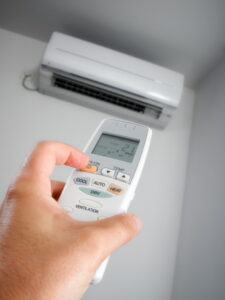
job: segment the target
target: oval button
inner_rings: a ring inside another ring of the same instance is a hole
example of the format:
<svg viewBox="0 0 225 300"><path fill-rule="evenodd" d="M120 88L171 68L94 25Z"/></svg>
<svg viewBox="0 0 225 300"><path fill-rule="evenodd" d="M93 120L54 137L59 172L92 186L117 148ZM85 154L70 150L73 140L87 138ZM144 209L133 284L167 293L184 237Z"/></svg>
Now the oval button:
<svg viewBox="0 0 225 300"><path fill-rule="evenodd" d="M79 187L80 191L81 191L86 194L94 197L101 198L109 198L113 196L108 193L102 191L96 190L91 188Z"/></svg>
<svg viewBox="0 0 225 300"><path fill-rule="evenodd" d="M78 201L80 202L80 203L84 205L86 205L93 208L98 208L102 207L102 204L94 200L88 199L82 199Z"/></svg>
<svg viewBox="0 0 225 300"><path fill-rule="evenodd" d="M83 168L80 169L81 171L86 172L93 173L97 172L98 169L96 165L91 165L89 164Z"/></svg>
<svg viewBox="0 0 225 300"><path fill-rule="evenodd" d="M119 195L123 193L123 189L119 186L114 184L110 184L107 190L112 193L116 195Z"/></svg>

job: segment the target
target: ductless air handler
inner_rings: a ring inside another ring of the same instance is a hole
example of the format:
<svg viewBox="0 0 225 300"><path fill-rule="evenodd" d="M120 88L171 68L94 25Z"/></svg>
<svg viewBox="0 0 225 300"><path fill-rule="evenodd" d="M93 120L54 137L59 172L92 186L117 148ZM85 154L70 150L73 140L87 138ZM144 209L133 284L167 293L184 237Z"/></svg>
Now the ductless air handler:
<svg viewBox="0 0 225 300"><path fill-rule="evenodd" d="M76 38L55 32L50 39L43 57L39 75L38 88L40 92L76 103L81 105L119 117L158 128L164 128L172 117L180 102L183 86L183 75L148 62L101 46Z"/></svg>

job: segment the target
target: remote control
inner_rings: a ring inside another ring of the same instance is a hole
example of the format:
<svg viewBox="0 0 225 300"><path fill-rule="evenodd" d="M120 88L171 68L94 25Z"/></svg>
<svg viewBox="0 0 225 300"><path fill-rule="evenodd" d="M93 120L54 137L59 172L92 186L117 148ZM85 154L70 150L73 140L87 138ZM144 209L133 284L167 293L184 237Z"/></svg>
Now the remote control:
<svg viewBox="0 0 225 300"><path fill-rule="evenodd" d="M84 169L74 169L68 179L59 199L59 203L72 218L82 221L89 221L98 220L118 214L126 212L135 194L135 190L139 181L149 148L152 132L150 128L146 126L126 121L110 119L107 119L102 121L93 134L85 148L84 152L89 155L89 163ZM92 283L96 283L100 282L103 276L108 261L108 257L100 266L93 277Z"/></svg>

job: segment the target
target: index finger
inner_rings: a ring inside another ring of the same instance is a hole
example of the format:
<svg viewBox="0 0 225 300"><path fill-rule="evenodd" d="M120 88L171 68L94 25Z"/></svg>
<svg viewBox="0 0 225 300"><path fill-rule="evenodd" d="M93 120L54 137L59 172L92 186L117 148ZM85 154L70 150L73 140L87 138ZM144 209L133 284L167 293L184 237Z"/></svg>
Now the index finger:
<svg viewBox="0 0 225 300"><path fill-rule="evenodd" d="M67 144L59 142L53 142L43 141L38 143L28 158L25 164L23 169L23 173L27 173L31 176L35 176L37 178L48 179L56 165L66 165L77 168L81 168L87 165L88 161L88 156L82 152L75 148Z"/></svg>

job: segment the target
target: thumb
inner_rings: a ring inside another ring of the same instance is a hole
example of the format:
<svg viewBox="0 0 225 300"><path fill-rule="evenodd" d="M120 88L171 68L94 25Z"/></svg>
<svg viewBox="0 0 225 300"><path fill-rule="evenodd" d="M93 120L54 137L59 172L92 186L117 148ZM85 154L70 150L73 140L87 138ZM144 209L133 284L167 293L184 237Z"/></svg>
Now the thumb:
<svg viewBox="0 0 225 300"><path fill-rule="evenodd" d="M102 259L106 257L112 253L115 250L121 246L126 243L134 237L140 232L142 225L140 218L138 216L131 214L121 214L95 222L93 222L93 228L95 232L95 237L98 236L100 241L99 246L100 246Z"/></svg>

